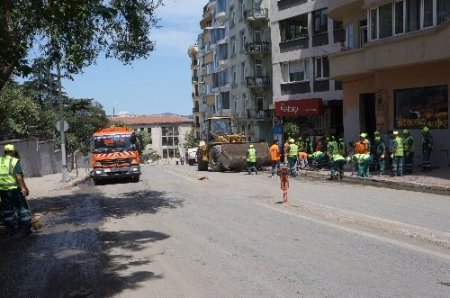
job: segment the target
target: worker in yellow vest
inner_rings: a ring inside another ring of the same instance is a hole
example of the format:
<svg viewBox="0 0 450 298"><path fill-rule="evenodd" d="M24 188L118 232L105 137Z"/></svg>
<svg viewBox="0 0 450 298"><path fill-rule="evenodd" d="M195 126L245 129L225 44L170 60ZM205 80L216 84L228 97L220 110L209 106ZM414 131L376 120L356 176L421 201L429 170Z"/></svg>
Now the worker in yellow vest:
<svg viewBox="0 0 450 298"><path fill-rule="evenodd" d="M393 152L391 157L392 159L392 176L403 176L404 151L404 145L403 138L399 135L398 131L393 131L391 135L391 139L393 139Z"/></svg>
<svg viewBox="0 0 450 298"><path fill-rule="evenodd" d="M295 145L295 140L291 138L292 139L289 139L288 156L288 160L290 171L291 176L296 177L297 175L297 171L296 167L298 155L298 147L296 143Z"/></svg>
<svg viewBox="0 0 450 298"><path fill-rule="evenodd" d="M32 219L30 211L26 207L22 195L25 197L29 195L29 191L25 183L22 170L21 165L18 159L12 156L15 150L14 145L8 143L4 148L4 156L0 157L0 196L2 203L2 213L9 237L16 233L17 216L15 211L19 212L21 222L26 234L31 234L31 221Z"/></svg>
<svg viewBox="0 0 450 298"><path fill-rule="evenodd" d="M251 175L254 170L256 175L257 175L256 161L257 157L256 155L256 151L253 144L251 144L250 143L249 148L247 151L247 166L248 174Z"/></svg>

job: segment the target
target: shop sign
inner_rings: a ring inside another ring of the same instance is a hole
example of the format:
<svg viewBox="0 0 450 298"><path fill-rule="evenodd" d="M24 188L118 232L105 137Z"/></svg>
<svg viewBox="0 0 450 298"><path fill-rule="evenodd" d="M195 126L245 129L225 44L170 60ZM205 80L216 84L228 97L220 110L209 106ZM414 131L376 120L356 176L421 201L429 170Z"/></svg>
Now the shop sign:
<svg viewBox="0 0 450 298"><path fill-rule="evenodd" d="M305 116L316 116L322 114L322 98L313 98L311 99L301 99L295 100L281 101L275 102L275 110L276 116L286 116L290 117Z"/></svg>

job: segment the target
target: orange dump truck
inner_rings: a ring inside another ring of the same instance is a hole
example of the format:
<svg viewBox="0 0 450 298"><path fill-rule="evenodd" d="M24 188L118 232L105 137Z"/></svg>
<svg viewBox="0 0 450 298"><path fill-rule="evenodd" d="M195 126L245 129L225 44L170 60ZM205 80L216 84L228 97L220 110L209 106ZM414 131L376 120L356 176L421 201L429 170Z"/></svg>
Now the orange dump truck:
<svg viewBox="0 0 450 298"><path fill-rule="evenodd" d="M94 147L92 153L92 165L93 169L91 173L92 178L95 184L102 180L116 178L129 178L138 183L141 174L140 167L140 159L139 152L136 146L136 137L132 130L126 127L110 127L99 130L93 134L93 139Z"/></svg>

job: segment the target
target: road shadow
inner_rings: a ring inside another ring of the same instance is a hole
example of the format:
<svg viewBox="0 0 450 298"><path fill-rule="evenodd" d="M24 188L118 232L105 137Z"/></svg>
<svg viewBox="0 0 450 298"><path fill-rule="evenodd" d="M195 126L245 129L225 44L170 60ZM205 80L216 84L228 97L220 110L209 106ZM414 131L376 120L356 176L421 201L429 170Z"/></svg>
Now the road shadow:
<svg viewBox="0 0 450 298"><path fill-rule="evenodd" d="M7 238L3 235L0 236L0 274L2 278L0 282L3 297L96 297L115 296L125 290L139 288L143 282L164 278L165 277L150 270L154 256L150 254L136 258L136 252L151 248L153 243L167 239L171 236L159 231L148 230L132 231L102 231L101 227L107 218L121 218L138 214L155 214L163 209L171 209L183 207L183 199L168 197L165 193L147 190L127 192L114 197L107 197L98 192L82 189L72 195L40 197L29 201L34 213L41 213L43 226L38 233L28 237L24 235L17 238Z"/></svg>

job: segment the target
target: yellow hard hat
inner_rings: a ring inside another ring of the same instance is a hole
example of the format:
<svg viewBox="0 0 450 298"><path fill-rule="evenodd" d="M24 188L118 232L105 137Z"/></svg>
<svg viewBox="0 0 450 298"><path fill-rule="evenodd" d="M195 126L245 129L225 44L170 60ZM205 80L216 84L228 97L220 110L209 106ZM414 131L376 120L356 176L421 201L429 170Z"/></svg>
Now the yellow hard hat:
<svg viewBox="0 0 450 298"><path fill-rule="evenodd" d="M249 147L252 148L255 146L252 144L250 144Z"/></svg>
<svg viewBox="0 0 450 298"><path fill-rule="evenodd" d="M15 151L15 148L13 144L8 144L4 146L4 151L6 151L10 152Z"/></svg>
<svg viewBox="0 0 450 298"><path fill-rule="evenodd" d="M295 141L292 137L290 140L289 138L289 143L294 143Z"/></svg>
<svg viewBox="0 0 450 298"><path fill-rule="evenodd" d="M394 135L398 135L399 134L398 131L393 131L392 134Z"/></svg>

